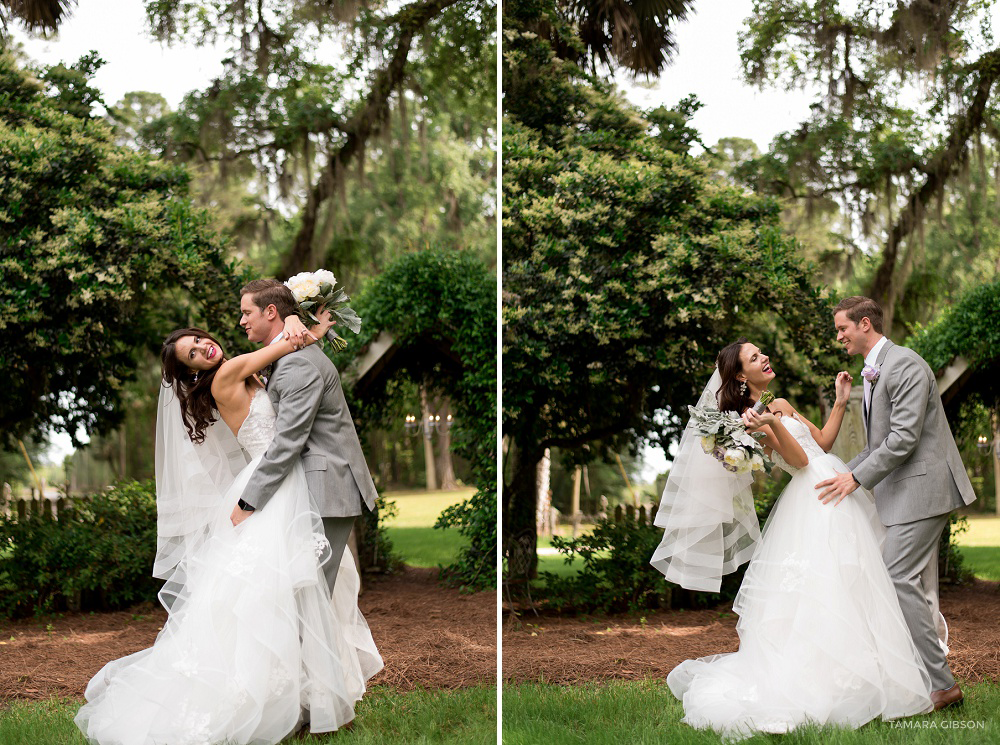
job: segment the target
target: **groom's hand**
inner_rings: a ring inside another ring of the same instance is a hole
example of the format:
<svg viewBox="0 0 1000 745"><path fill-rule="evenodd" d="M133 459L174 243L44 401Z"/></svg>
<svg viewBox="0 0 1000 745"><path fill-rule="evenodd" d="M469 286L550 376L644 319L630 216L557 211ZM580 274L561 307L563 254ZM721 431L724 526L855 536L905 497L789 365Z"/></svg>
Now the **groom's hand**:
<svg viewBox="0 0 1000 745"><path fill-rule="evenodd" d="M859 487L859 483L855 479L851 472L840 473L835 477L819 482L815 488L823 490L818 497L825 505L835 500L834 506L839 505L840 502Z"/></svg>
<svg viewBox="0 0 1000 745"><path fill-rule="evenodd" d="M231 516L231 521L234 527L237 526L253 514L253 510L244 510L237 506L235 506Z"/></svg>

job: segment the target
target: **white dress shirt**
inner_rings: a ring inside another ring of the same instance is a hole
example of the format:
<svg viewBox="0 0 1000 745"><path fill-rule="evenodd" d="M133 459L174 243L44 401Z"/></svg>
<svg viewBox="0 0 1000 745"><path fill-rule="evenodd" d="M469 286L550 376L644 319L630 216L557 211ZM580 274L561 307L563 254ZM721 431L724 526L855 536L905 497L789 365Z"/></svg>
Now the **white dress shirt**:
<svg viewBox="0 0 1000 745"><path fill-rule="evenodd" d="M864 362L871 367L875 367L879 353L881 349L887 341L887 337L883 336L870 351L866 356ZM864 378L864 396L866 408L870 410L872 383L866 378Z"/></svg>

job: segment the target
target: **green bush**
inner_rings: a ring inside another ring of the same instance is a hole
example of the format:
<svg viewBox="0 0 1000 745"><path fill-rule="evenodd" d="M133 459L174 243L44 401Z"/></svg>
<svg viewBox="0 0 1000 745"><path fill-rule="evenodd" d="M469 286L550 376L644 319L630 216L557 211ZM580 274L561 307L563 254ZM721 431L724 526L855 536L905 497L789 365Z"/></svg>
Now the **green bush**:
<svg viewBox="0 0 1000 745"><path fill-rule="evenodd" d="M141 602L155 600L160 584L151 574L156 547L156 512L154 482L123 481L92 497L73 499L71 508L62 512L57 521L45 516L19 521L14 518L0 518L0 613L13 617L63 610L69 607L115 609Z"/></svg>
<svg viewBox="0 0 1000 745"><path fill-rule="evenodd" d="M497 514L496 481L482 477L479 481L479 490L469 499L445 509L434 524L437 529L456 528L459 534L469 540L468 544L451 565L441 568L440 577L447 583L469 592L487 589L496 585L496 563L497 533L496 528Z"/></svg>
<svg viewBox="0 0 1000 745"><path fill-rule="evenodd" d="M579 572L565 577L544 571L539 576L545 580L544 598L548 605L557 609L608 613L667 607L671 604L671 586L663 580L662 575L648 563L662 536L662 529L648 523L642 523L632 514L617 522L612 518L598 520L592 532L572 540L553 537L552 544L571 564L578 556L584 564Z"/></svg>
<svg viewBox="0 0 1000 745"><path fill-rule="evenodd" d="M386 523L398 514L398 507L395 502L387 500L384 496L378 495L375 510L365 510L356 527L360 534L358 544L360 565L363 571L385 572L390 573L396 570L402 563L400 556L395 552L392 542L388 535Z"/></svg>

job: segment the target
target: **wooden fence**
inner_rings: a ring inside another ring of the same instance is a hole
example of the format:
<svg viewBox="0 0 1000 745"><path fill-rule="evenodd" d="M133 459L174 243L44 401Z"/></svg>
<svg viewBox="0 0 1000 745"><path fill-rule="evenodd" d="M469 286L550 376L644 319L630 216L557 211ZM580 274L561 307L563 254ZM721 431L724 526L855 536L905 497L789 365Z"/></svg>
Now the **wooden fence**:
<svg viewBox="0 0 1000 745"><path fill-rule="evenodd" d="M620 504L615 507L614 514L614 522L618 523L635 521L640 525L652 525L656 510L656 506L650 503L648 504L641 504L638 509L632 505L624 506Z"/></svg>
<svg viewBox="0 0 1000 745"><path fill-rule="evenodd" d="M7 484L3 484L4 489L0 493L0 516L9 516L21 520L44 517L57 519L60 514L66 513L73 508L73 500L65 497L53 498L42 496L33 488L30 493L15 495Z"/></svg>

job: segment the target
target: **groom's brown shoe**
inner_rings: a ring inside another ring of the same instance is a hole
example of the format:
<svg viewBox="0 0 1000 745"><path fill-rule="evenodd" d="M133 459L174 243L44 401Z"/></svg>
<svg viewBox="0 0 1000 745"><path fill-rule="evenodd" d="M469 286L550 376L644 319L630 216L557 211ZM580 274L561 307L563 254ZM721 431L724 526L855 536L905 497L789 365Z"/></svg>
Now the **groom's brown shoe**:
<svg viewBox="0 0 1000 745"><path fill-rule="evenodd" d="M933 691L931 694L931 699L934 704L935 711L950 707L954 707L961 706L964 702L964 697L962 692L957 683L948 689Z"/></svg>

